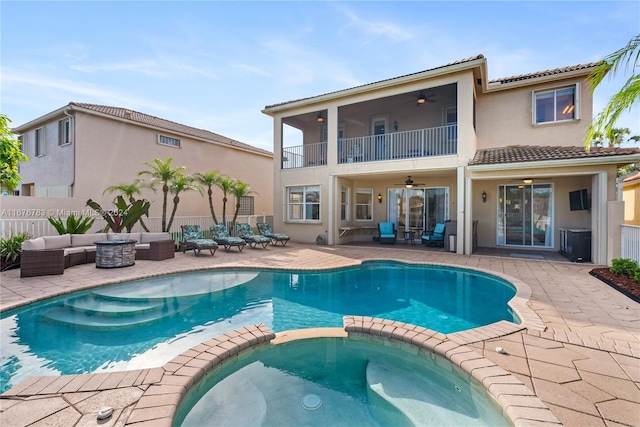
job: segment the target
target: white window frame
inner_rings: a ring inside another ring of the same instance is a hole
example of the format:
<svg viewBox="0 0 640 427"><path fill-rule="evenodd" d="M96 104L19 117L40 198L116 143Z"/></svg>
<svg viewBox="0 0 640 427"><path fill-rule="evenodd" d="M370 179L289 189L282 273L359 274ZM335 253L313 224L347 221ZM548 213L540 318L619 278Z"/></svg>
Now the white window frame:
<svg viewBox="0 0 640 427"><path fill-rule="evenodd" d="M58 121L58 146L63 146L71 144L71 123L70 118L66 118Z"/></svg>
<svg viewBox="0 0 640 427"><path fill-rule="evenodd" d="M287 199L287 222L310 223L319 223L321 219L321 186L317 185L312 185L308 186L303 186L287 187L286 195ZM309 201L308 196L317 191L318 197L317 201ZM302 196L299 201L292 201L292 196L294 193ZM317 218L313 218L313 207L317 205ZM299 214L295 216L296 210L299 210Z"/></svg>
<svg viewBox="0 0 640 427"><path fill-rule="evenodd" d="M355 218L356 222L369 222L373 221L373 204L374 198L373 193L373 189L369 188L357 188L355 191ZM370 217L368 218L363 218L359 217L360 213L359 207L364 207L367 206ZM359 203L358 198L359 195L365 195L369 196L368 202L364 203Z"/></svg>
<svg viewBox="0 0 640 427"><path fill-rule="evenodd" d="M341 187L341 199L340 204L341 210L340 212L341 216L340 221L349 221L350 217L350 187Z"/></svg>
<svg viewBox="0 0 640 427"><path fill-rule="evenodd" d="M575 83L573 84L543 89L532 91L532 124L535 126L545 125L557 123L564 123L579 120L580 118L580 83ZM573 87L574 93L574 118L557 120L556 115L557 110L556 106L557 92L563 90L568 89ZM554 119L549 121L537 122L537 95L544 94L547 93L553 93L554 99L554 105L553 109L554 115Z"/></svg>
<svg viewBox="0 0 640 427"><path fill-rule="evenodd" d="M41 157L45 156L45 131L44 127L34 129L34 141L35 157Z"/></svg>
<svg viewBox="0 0 640 427"><path fill-rule="evenodd" d="M181 148L181 140L177 138L171 137L166 135L158 134L158 144L171 147L177 148Z"/></svg>

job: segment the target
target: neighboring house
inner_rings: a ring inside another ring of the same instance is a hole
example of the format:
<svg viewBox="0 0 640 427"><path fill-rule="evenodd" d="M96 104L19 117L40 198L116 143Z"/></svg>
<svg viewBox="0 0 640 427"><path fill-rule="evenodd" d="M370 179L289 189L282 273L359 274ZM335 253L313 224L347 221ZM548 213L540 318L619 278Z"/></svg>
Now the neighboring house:
<svg viewBox="0 0 640 427"><path fill-rule="evenodd" d="M447 233L455 236L450 250L470 255L476 246L508 248L518 252L529 249L561 251L561 229L591 229L592 260L604 264L619 250L620 228L623 218L621 202L616 202L616 169L640 159L639 149L595 148L585 153L583 137L592 117L592 95L585 79L597 64L585 64L489 81L486 59L481 55L429 70L299 100L267 106L262 112L274 118L275 201L274 206L275 228L301 241L324 241L331 245L371 239L378 221L392 221L398 226L400 240L404 231L432 230L438 222L447 222Z"/></svg>
<svg viewBox="0 0 640 427"><path fill-rule="evenodd" d="M19 167L22 178L19 195L54 198L73 198L83 203L89 198L109 204L115 194L102 195L107 187L123 183L130 183L138 177L138 172L148 168L142 164L157 158L164 161L171 156L173 166L187 166L186 174L215 170L249 184L257 194L242 199L241 215L272 213L273 190L271 177L273 172L273 155L269 152L206 130L198 129L124 108L73 102L61 108L13 129L22 141L23 149L30 159ZM196 192L181 193L177 216L210 215L206 189L202 195ZM159 186L156 193L146 189L139 198L153 199L151 216L160 216L162 204L162 190ZM214 189L213 198L217 216L222 216L222 194ZM233 215L236 203L233 196L228 195L227 218ZM167 214L171 213L173 196L169 195ZM64 206L64 201L60 200L57 206Z"/></svg>
<svg viewBox="0 0 640 427"><path fill-rule="evenodd" d="M633 225L640 226L640 172L634 172L632 175L622 178L622 196L624 203L624 223L628 225Z"/></svg>

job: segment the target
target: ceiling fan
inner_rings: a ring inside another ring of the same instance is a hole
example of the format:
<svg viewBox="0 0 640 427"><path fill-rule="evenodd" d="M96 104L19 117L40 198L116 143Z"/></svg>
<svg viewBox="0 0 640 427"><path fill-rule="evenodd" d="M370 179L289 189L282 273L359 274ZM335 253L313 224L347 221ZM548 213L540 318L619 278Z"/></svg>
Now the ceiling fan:
<svg viewBox="0 0 640 427"><path fill-rule="evenodd" d="M395 185L404 186L407 188L412 188L418 186L423 186L427 184L423 183L418 183L414 182L411 178L411 176L408 176L407 180L405 180L405 182L401 184L393 184Z"/></svg>
<svg viewBox="0 0 640 427"><path fill-rule="evenodd" d="M436 101L432 99L435 95L436 94L425 95L423 90L421 90L419 94L416 97L416 106L419 106L427 102L430 102L435 103Z"/></svg>

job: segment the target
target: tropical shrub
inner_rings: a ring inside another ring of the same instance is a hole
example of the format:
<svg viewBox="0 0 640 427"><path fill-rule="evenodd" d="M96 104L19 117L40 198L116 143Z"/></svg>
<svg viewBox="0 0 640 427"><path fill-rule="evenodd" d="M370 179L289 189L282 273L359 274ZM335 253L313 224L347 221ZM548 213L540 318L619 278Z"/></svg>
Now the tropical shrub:
<svg viewBox="0 0 640 427"><path fill-rule="evenodd" d="M67 234L85 234L90 229L94 222L95 218L82 216L77 217L72 213L67 218L65 224L60 217L56 218L52 217L47 218L60 235Z"/></svg>
<svg viewBox="0 0 640 427"><path fill-rule="evenodd" d="M4 238L0 238L0 259L3 270L5 267L16 263L20 255L22 242L26 241L31 237L28 233L24 232L24 233L15 234L6 239Z"/></svg>
<svg viewBox="0 0 640 427"><path fill-rule="evenodd" d="M624 274L630 276L636 276L636 271L639 267L638 263L634 260L623 258L616 258L612 260L612 264L609 270L614 273L619 274Z"/></svg>
<svg viewBox="0 0 640 427"><path fill-rule="evenodd" d="M105 210L96 202L90 199L85 203L90 207L100 214L107 224L102 231L107 232L110 228L113 232L118 233L124 230L129 233L137 222L141 219L143 215L147 215L150 207L150 202L144 199L140 199L128 205L122 196L118 196L114 202L116 209L112 210Z"/></svg>

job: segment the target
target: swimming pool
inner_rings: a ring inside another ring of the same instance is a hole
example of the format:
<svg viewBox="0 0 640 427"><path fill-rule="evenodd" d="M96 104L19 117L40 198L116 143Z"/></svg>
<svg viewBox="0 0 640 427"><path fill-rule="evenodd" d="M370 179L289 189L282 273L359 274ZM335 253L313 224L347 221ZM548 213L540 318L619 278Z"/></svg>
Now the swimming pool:
<svg viewBox="0 0 640 427"><path fill-rule="evenodd" d="M309 327L341 327L343 315L360 315L390 319L421 326L444 333L449 333L485 325L501 320L520 322L506 303L515 295L515 288L507 282L494 276L460 268L414 265L386 261L364 262L361 266L325 271L296 271L244 269L203 271L166 276L103 287L58 297L4 313L0 322L0 392L29 376L70 374L135 369L160 366L172 358L203 341L247 324L264 323L276 332Z"/></svg>
<svg viewBox="0 0 640 427"><path fill-rule="evenodd" d="M398 427L418 425L439 426L511 426L482 386L467 374L461 372L448 361L438 356L406 351L400 343L394 346L384 345L372 337L368 339L320 338L298 340L260 348L225 362L218 370L193 386L179 405L173 425L177 427L250 425L273 426L295 425L314 426L391 426Z"/></svg>

